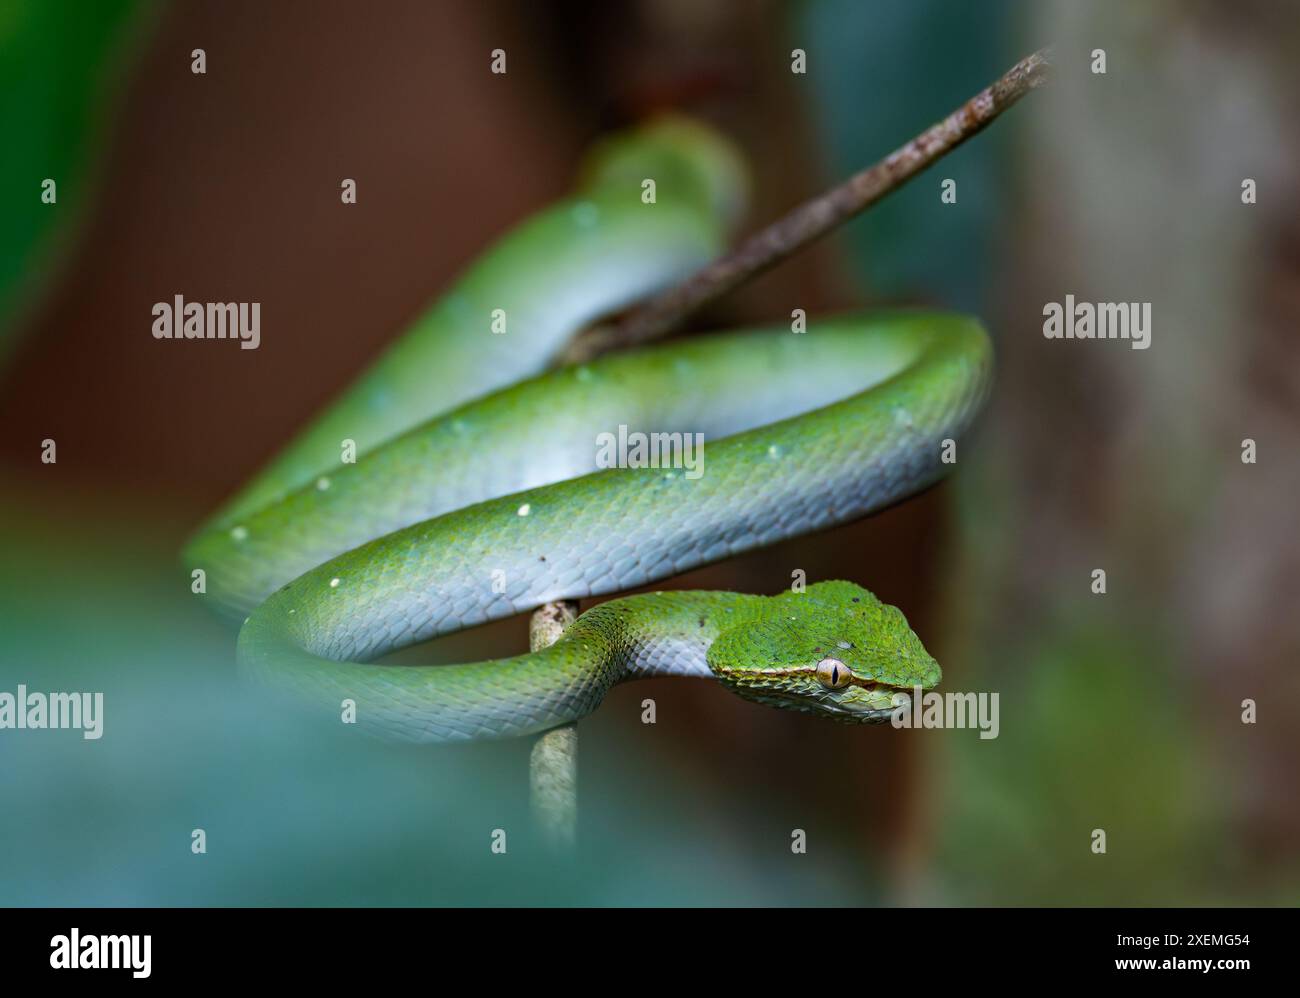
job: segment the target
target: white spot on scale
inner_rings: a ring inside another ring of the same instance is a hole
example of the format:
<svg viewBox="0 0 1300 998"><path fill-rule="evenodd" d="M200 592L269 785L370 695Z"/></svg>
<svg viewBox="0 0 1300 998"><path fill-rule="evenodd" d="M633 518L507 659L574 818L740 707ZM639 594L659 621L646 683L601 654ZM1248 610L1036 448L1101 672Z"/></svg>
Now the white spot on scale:
<svg viewBox="0 0 1300 998"><path fill-rule="evenodd" d="M320 491L325 491L330 488L331 482L328 477L322 476L316 480L316 488Z"/></svg>
<svg viewBox="0 0 1300 998"><path fill-rule="evenodd" d="M336 577L331 579L329 585L332 588L337 588L340 583L340 578Z"/></svg>
<svg viewBox="0 0 1300 998"><path fill-rule="evenodd" d="M232 539L238 542L245 540L248 536L248 530L242 526L236 526L230 530L230 535Z"/></svg>
<svg viewBox="0 0 1300 998"><path fill-rule="evenodd" d="M527 502L518 508L517 513L518 517L525 517L529 515L531 511L531 506Z"/></svg>

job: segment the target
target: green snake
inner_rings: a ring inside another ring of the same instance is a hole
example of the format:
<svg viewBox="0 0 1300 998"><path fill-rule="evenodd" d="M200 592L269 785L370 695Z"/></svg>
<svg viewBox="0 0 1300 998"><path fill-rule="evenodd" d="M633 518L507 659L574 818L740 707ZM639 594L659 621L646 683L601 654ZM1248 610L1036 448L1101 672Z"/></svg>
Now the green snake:
<svg viewBox="0 0 1300 998"><path fill-rule="evenodd" d="M660 675L712 677L749 700L851 720L884 720L916 688L934 687L941 672L900 612L851 582L823 582L771 597L721 592L667 592L624 597L588 609L551 647L506 659L459 665L403 666L372 661L396 649L556 601L615 594L759 547L859 518L934 483L948 467L943 457L972 421L988 390L992 366L990 340L972 318L934 312L896 311L817 320L800 333L789 327L697 337L550 370L574 332L685 276L719 254L743 203L747 175L733 147L713 131L686 119L666 118L605 140L591 155L575 193L526 221L479 258L426 314L196 535L185 551L186 567L204 572L207 597L242 618L237 654L243 672L337 711L350 699L358 723L386 738L424 742L513 737L545 730L588 715L618 681ZM626 431L704 434L703 467L599 467L597 435ZM643 197L645 178L655 179L655 198Z"/></svg>

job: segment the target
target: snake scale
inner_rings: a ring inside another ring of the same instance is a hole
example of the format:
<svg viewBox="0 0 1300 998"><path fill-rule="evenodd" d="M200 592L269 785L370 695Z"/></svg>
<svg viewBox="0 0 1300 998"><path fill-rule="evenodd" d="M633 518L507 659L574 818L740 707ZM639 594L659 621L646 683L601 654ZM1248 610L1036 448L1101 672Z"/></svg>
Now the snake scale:
<svg viewBox="0 0 1300 998"><path fill-rule="evenodd" d="M928 486L946 471L941 452L967 430L989 389L993 358L988 336L970 317L923 311L881 312L814 320L802 334L785 327L696 337L551 370L562 347L576 331L683 277L719 254L743 205L747 174L737 153L717 132L684 118L664 118L602 141L587 161L575 192L504 235L386 352L191 540L183 561L206 572L208 594L223 611L244 618L237 653L243 672L337 712L344 698L355 702L358 723L385 738L426 742L514 737L582 718L621 680L654 675L705 676L754 701L856 721L883 720L914 686L933 687L941 673L899 611L850 582L824 582L771 597L719 592L666 592L613 599L586 611L550 648L501 660L440 666L384 665L372 661L393 650L560 600L610 595L772 543L854 520ZM702 473L690 477L677 467L598 467L596 435L619 429L705 434ZM653 202L642 199L644 177L656 180Z"/></svg>

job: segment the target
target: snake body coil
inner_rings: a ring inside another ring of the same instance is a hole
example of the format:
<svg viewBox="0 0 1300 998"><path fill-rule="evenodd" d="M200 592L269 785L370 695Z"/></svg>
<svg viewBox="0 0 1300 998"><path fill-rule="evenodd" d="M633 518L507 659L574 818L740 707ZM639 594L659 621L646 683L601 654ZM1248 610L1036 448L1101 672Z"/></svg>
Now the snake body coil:
<svg viewBox="0 0 1300 998"><path fill-rule="evenodd" d="M897 610L850 583L822 583L776 597L685 591L630 597L589 609L551 648L509 659L464 665L412 667L368 663L389 651L557 600L617 593L777 541L856 519L926 486L942 475L944 441L959 439L984 399L991 371L991 348L979 324L965 317L925 312L893 312L816 321L801 335L786 328L697 338L539 375L575 329L691 271L719 252L745 182L735 154L717 136L675 118L603 144L578 194L526 223L480 259L423 320L198 534L185 553L187 565L207 571L210 596L233 613L252 612L240 634L239 659L245 671L337 709L344 697L356 701L358 721L387 736L416 742L508 737L542 730L589 714L615 682L649 674L712 676L750 700L856 720L880 720L914 685L933 686L940 672ZM704 433L706 458L698 478L673 468L597 468L598 434L624 431ZM640 202L642 177L657 178L656 204ZM360 454L355 464L339 463L349 441Z"/></svg>

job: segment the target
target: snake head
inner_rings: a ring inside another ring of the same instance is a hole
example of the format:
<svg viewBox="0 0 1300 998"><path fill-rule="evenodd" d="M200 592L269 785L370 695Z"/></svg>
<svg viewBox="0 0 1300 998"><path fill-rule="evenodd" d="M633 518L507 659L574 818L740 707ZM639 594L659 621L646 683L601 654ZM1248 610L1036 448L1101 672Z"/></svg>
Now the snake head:
<svg viewBox="0 0 1300 998"><path fill-rule="evenodd" d="M909 702L914 687L933 688L941 679L941 670L896 607L884 603L864 589L852 583L837 581L812 584L803 593L788 592L772 598L761 614L722 631L707 652L709 668L722 683L742 697L768 705L829 716L853 723L886 721L894 710Z"/></svg>

